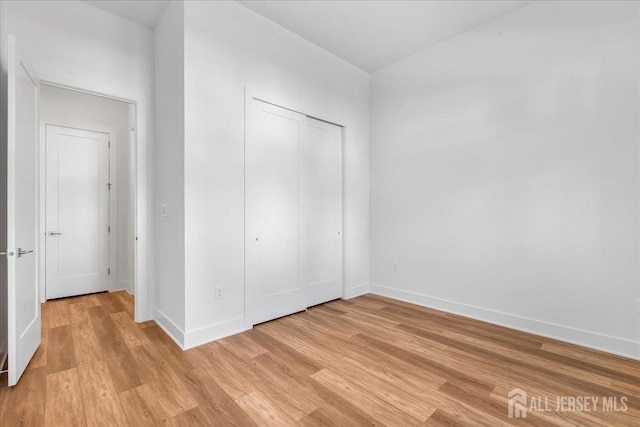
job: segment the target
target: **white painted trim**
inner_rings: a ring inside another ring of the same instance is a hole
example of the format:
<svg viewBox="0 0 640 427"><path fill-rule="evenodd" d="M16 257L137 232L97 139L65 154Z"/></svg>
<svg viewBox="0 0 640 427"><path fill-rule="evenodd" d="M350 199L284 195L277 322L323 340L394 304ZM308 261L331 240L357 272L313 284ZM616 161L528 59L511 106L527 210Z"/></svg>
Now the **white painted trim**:
<svg viewBox="0 0 640 427"><path fill-rule="evenodd" d="M117 282L116 289L113 291L117 291L124 290L131 294L130 287L130 282L126 280L121 280Z"/></svg>
<svg viewBox="0 0 640 427"><path fill-rule="evenodd" d="M153 307L148 307L147 310L148 310L146 314L147 319L151 320L155 320L156 318L156 309ZM137 320L136 321L137 323Z"/></svg>
<svg viewBox="0 0 640 427"><path fill-rule="evenodd" d="M40 301L43 304L46 300L46 190L46 124L39 122L39 136L37 141L38 145L37 150L38 155L36 169L38 173L37 184L37 198L38 202L37 213L37 243L38 247L37 256L37 276Z"/></svg>
<svg viewBox="0 0 640 427"><path fill-rule="evenodd" d="M347 267L347 240L349 231L346 226L347 210L347 149L346 145L347 139L347 130L345 126L341 126L341 199L341 234L342 238L341 243L342 292L342 298L349 298L348 279L346 265Z"/></svg>
<svg viewBox="0 0 640 427"><path fill-rule="evenodd" d="M109 281L110 289L115 289L117 284L118 270L118 183L119 179L117 172L117 160L118 140L117 129L113 128L109 133L109 182L112 184L109 192L109 218L108 222L110 227L109 238L109 264L110 274Z"/></svg>
<svg viewBox="0 0 640 427"><path fill-rule="evenodd" d="M45 80L40 80L40 83L50 86L79 92L90 95L96 96L126 103L136 105L136 101L132 99L123 98L101 93L88 90L73 86L63 84L59 84L51 81Z"/></svg>
<svg viewBox="0 0 640 427"><path fill-rule="evenodd" d="M242 236L243 246L243 270L242 274L243 282L243 324L244 328L251 328L252 326L248 320L249 319L247 307L247 264L246 260L247 256L246 235L247 217L246 207L247 203L247 187L246 183L247 179L246 155L247 137L247 118L252 97L249 89L245 85L244 92L243 130L243 142L242 140L243 158L242 164L243 170L243 204L242 208L243 218L243 232Z"/></svg>
<svg viewBox="0 0 640 427"><path fill-rule="evenodd" d="M342 299L351 299L360 296L364 295L370 292L370 285L368 284L360 284L362 285L357 285L353 287L345 289L345 295Z"/></svg>
<svg viewBox="0 0 640 427"><path fill-rule="evenodd" d="M161 311L157 307L153 310L155 311L155 321L166 334L183 350L185 350L184 343L185 332L171 320Z"/></svg>
<svg viewBox="0 0 640 427"><path fill-rule="evenodd" d="M629 340L538 320L511 314L416 293L383 286L375 284L370 284L370 293L466 317L506 327L512 329L566 342L601 351L633 359L640 360L640 343Z"/></svg>
<svg viewBox="0 0 640 427"><path fill-rule="evenodd" d="M155 310L155 321L158 325L183 351L239 333L249 330L253 327L245 327L244 322L244 317L241 317L214 324L201 328L186 332L165 315L163 312L156 307Z"/></svg>
<svg viewBox="0 0 640 427"><path fill-rule="evenodd" d="M183 350L187 350L201 345L252 329L252 327L245 327L243 316L234 319L214 324L191 331L186 332L184 339L184 345Z"/></svg>
<svg viewBox="0 0 640 427"><path fill-rule="evenodd" d="M129 169L130 173L129 180L129 212L127 224L129 240L127 258L129 261L129 270L128 275L129 287L128 292L135 297L135 290L136 246L136 179L135 175L136 167L136 147L133 143L136 139L136 131L134 125L135 121L135 117L130 117L131 123L129 151ZM135 106L131 113L135 116Z"/></svg>

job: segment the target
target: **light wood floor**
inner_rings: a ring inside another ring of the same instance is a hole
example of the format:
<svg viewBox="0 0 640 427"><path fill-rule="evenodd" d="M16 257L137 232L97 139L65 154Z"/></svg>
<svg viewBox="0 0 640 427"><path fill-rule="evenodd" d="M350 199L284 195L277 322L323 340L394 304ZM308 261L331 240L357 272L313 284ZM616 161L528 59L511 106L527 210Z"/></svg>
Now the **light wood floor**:
<svg viewBox="0 0 640 427"><path fill-rule="evenodd" d="M43 306L43 342L17 387L6 389L6 375L0 376L0 426L144 425L386 425L395 426L428 425L640 425L640 362L634 361L420 307L370 295L347 301L334 301L285 318L259 325L250 331L183 352L153 322L133 323L133 299L122 291L47 302ZM530 412L526 420L508 419L507 393L517 386L533 396L627 396L627 412Z"/></svg>

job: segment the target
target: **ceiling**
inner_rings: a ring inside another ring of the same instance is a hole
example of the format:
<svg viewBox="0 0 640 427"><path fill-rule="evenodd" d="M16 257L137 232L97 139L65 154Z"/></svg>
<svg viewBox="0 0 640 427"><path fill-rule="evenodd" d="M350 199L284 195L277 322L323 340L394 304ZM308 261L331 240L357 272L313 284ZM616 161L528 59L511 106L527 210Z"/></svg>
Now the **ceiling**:
<svg viewBox="0 0 640 427"><path fill-rule="evenodd" d="M427 47L522 6L529 2L516 0L460 0L438 1L431 0L415 1L330 1L240 1L243 5L367 72L372 72L418 52Z"/></svg>
<svg viewBox="0 0 640 427"><path fill-rule="evenodd" d="M520 7L530 0L427 0L417 1L395 0L339 0L237 0L244 6L360 68L371 73L437 43ZM169 0L145 0L111 1L85 0L89 4L152 28L156 25Z"/></svg>
<svg viewBox="0 0 640 427"><path fill-rule="evenodd" d="M101 0L84 0L84 2L116 15L120 16L143 25L149 28L154 29L167 5L170 0L131 0L125 1L121 0L117 1Z"/></svg>

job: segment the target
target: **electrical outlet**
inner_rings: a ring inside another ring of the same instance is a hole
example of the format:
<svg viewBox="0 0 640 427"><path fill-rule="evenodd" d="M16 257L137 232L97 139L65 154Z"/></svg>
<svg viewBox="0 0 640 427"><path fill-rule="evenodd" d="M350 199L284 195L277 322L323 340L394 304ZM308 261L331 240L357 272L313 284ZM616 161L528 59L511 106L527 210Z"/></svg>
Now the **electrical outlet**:
<svg viewBox="0 0 640 427"><path fill-rule="evenodd" d="M219 286L215 287L215 299L223 299L223 287Z"/></svg>
<svg viewBox="0 0 640 427"><path fill-rule="evenodd" d="M168 215L168 206L167 204L163 204L161 207L161 214L163 217L167 217Z"/></svg>
<svg viewBox="0 0 640 427"><path fill-rule="evenodd" d="M400 267L398 262L393 262L392 264L393 272L395 273L399 273L400 271Z"/></svg>

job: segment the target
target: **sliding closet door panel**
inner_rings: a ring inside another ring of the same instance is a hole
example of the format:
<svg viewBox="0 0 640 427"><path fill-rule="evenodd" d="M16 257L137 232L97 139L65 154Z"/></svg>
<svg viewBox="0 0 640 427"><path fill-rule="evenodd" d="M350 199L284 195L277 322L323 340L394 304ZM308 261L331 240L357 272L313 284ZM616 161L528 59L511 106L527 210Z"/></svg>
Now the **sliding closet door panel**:
<svg viewBox="0 0 640 427"><path fill-rule="evenodd" d="M307 117L307 130L306 139L301 143L300 168L300 272L302 284L307 287L307 305L310 306L342 297L342 150L342 128L338 126Z"/></svg>
<svg viewBox="0 0 640 427"><path fill-rule="evenodd" d="M245 147L245 189L246 193L245 210L245 240L246 307L248 323L255 324L306 309L306 301L304 289L299 279L299 147L306 131L306 116L253 99L247 104L247 131Z"/></svg>

